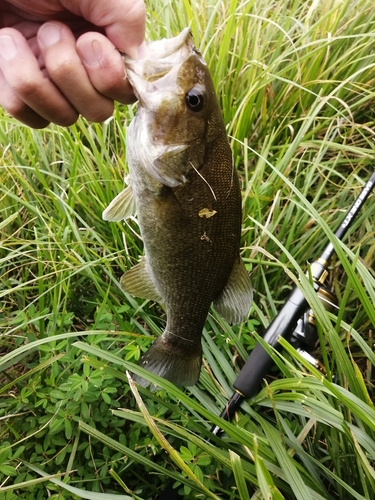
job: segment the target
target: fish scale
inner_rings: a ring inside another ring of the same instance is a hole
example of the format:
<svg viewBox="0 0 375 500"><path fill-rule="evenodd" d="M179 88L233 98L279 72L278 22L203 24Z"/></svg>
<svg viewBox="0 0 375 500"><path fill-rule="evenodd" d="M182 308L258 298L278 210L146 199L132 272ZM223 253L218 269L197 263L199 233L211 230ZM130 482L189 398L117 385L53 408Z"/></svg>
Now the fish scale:
<svg viewBox="0 0 375 500"><path fill-rule="evenodd" d="M137 113L127 132L127 155L129 170L129 186L117 196L103 214L105 220L117 220L129 216L134 203L129 201L134 196L137 218L144 244L145 257L120 279L123 290L134 295L165 303L167 315L166 329L139 361L142 367L181 386L194 385L199 378L202 356L201 335L212 301L217 311L230 323L238 323L246 318L251 305L252 293L250 279L240 256L241 214L241 196L239 184L222 116L208 69L200 53L195 49L190 32L187 28L175 38L148 43L151 58L137 61L125 57L127 76L139 101ZM147 385L145 379L137 378L138 382Z"/></svg>

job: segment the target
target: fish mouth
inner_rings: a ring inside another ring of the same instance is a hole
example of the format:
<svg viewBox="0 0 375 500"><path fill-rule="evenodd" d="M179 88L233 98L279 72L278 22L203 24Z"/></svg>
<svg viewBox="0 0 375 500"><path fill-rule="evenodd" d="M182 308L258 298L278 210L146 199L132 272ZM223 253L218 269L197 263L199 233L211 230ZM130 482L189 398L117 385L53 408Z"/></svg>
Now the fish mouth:
<svg viewBox="0 0 375 500"><path fill-rule="evenodd" d="M204 64L203 58L194 46L192 34L190 28L185 28L180 34L172 38L159 40L146 43L148 49L148 53L147 57L137 60L132 59L124 54L123 59L125 63L127 77L134 90L136 96L142 104L146 104L147 96L158 91L165 91L175 83L178 71L181 65L192 53L197 54L201 59Z"/></svg>
<svg viewBox="0 0 375 500"><path fill-rule="evenodd" d="M146 43L147 47L149 51L149 55L148 59L152 60L156 58L159 59L166 59L174 55L179 49L185 45L189 45L192 49L194 47L192 35L190 28L184 28L176 37L164 39Z"/></svg>

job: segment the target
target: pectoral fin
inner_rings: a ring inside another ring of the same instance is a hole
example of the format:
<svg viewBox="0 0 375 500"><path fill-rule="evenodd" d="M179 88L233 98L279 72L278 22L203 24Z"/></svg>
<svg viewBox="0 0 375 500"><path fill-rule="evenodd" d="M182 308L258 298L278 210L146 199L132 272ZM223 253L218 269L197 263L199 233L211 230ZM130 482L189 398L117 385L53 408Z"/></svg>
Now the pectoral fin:
<svg viewBox="0 0 375 500"><path fill-rule="evenodd" d="M227 284L219 296L214 302L214 307L219 314L230 324L237 324L242 322L247 318L251 305L253 296L253 292L249 275L240 256L239 256L235 263Z"/></svg>
<svg viewBox="0 0 375 500"><path fill-rule="evenodd" d="M124 274L120 279L120 283L122 290L134 296L158 302L163 302L163 298L156 288L151 276L147 267L147 261L145 257L140 262Z"/></svg>
<svg viewBox="0 0 375 500"><path fill-rule="evenodd" d="M154 160L153 164L154 170L152 174L158 181L165 185L173 188L185 183L187 174L192 168L187 160L187 145L174 145L176 146L171 146Z"/></svg>
<svg viewBox="0 0 375 500"><path fill-rule="evenodd" d="M105 210L103 211L102 216L103 220L110 221L120 221L125 219L130 216L135 214L136 210L135 202L131 186L128 186L116 196Z"/></svg>

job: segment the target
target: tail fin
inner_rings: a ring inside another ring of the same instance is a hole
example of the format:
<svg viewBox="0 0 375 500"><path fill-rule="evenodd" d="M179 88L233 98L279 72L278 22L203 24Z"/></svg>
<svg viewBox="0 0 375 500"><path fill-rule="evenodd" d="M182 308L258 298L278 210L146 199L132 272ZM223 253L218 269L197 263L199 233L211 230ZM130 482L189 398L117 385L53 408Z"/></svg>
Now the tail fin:
<svg viewBox="0 0 375 500"><path fill-rule="evenodd" d="M191 355L187 350L181 349L176 350L176 346L169 345L167 339L166 341L163 335L156 340L142 357L140 361L141 366L151 372L170 381L179 387L184 386L190 386L196 384L199 378L202 360L202 349L199 345L199 352L195 352ZM135 376L134 380L142 386L147 387L150 383L141 377Z"/></svg>

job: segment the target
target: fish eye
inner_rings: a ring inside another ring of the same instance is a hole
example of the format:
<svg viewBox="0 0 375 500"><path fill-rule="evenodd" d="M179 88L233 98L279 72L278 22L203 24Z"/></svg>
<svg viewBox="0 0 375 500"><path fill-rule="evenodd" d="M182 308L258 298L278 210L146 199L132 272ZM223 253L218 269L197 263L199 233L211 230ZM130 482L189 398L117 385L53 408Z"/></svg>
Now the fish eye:
<svg viewBox="0 0 375 500"><path fill-rule="evenodd" d="M205 103L204 95L198 91L193 89L190 89L185 95L185 101L187 106L190 110L194 112L198 112L201 111Z"/></svg>

